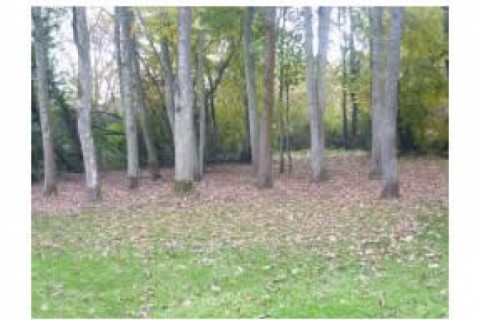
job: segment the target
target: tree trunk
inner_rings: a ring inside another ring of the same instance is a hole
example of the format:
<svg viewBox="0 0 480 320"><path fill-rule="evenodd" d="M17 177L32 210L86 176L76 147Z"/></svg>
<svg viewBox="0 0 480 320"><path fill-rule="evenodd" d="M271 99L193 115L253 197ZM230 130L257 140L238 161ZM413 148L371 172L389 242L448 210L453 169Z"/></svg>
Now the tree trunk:
<svg viewBox="0 0 480 320"><path fill-rule="evenodd" d="M249 130L253 171L253 175L257 174L258 167L259 147L259 126L257 102L257 96L255 80L255 62L251 47L252 27L252 23L254 12L254 8L249 6L246 10L244 30L244 45L245 67L245 74L248 102Z"/></svg>
<svg viewBox="0 0 480 320"><path fill-rule="evenodd" d="M48 67L47 30L43 23L42 11L41 7L32 7L32 15L34 27L35 40L36 86L37 97L39 109L42 138L44 165L44 187L43 192L44 196L49 196L53 194L57 194L56 169L54 151L49 121L49 105L47 71Z"/></svg>
<svg viewBox="0 0 480 320"><path fill-rule="evenodd" d="M327 51L330 8L319 8L318 59L316 63L313 54L313 43L312 14L310 8L304 8L305 16L305 29L306 40L305 42L307 59L306 68L307 93L310 123L311 143L311 152L312 182L318 183L325 178L324 155L323 114L325 109L326 98L325 98L324 77Z"/></svg>
<svg viewBox="0 0 480 320"><path fill-rule="evenodd" d="M280 165L279 172L284 174L285 168L284 152L285 150L285 133L283 97L283 92L284 88L285 78L284 71L285 73L284 60L284 35L285 29L286 13L285 8L281 8L282 18L281 16L282 22L280 37L279 50L280 61L279 66L279 91L278 104L279 116L280 142Z"/></svg>
<svg viewBox="0 0 480 320"><path fill-rule="evenodd" d="M194 171L196 155L194 142L195 138L193 118L193 82L191 73L190 52L190 36L192 16L190 7L180 7L178 17L178 84L175 101L175 178L176 186L182 190L190 188L194 178Z"/></svg>
<svg viewBox="0 0 480 320"><path fill-rule="evenodd" d="M326 71L329 39L330 15L331 11L331 7L320 7L318 10L319 21L318 28L318 63L317 72L318 74L317 79L318 103L320 112L320 116L321 154L321 158L322 166L324 166L324 128L323 118L326 107L326 83L327 69Z"/></svg>
<svg viewBox="0 0 480 320"><path fill-rule="evenodd" d="M383 48L384 46L382 38L383 20L383 7L374 7L372 14L372 85L372 140L370 177L375 178L381 176L382 171L381 162L381 156L380 123L383 101L382 102L383 97L382 88L384 84L382 62Z"/></svg>
<svg viewBox="0 0 480 320"><path fill-rule="evenodd" d="M135 117L136 113L133 104L133 86L132 63L133 55L131 42L133 42L132 27L133 14L130 7L117 7L116 10L120 27L120 36L121 68L121 86L123 99L125 123L125 128L127 144L127 186L131 189L138 187L139 175L138 146L138 142L137 129Z"/></svg>
<svg viewBox="0 0 480 320"><path fill-rule="evenodd" d="M351 145L353 148L356 144L357 139L358 115L358 105L356 89L356 82L358 71L355 47L354 43L355 29L355 25L356 23L354 15L351 8L349 8L350 27L349 42L349 58L350 80L350 98L352 106L351 135Z"/></svg>
<svg viewBox="0 0 480 320"><path fill-rule="evenodd" d="M290 132L289 127L290 129L289 112L289 83L287 79L286 88L286 129L286 148L288 163L288 173L292 173L293 167L291 150L290 145ZM288 80L288 67L287 69L287 74L286 76Z"/></svg>
<svg viewBox="0 0 480 320"><path fill-rule="evenodd" d="M199 174L201 178L204 173L205 152L206 136L206 114L205 91L205 87L203 67L204 61L204 48L205 36L203 32L200 32L198 40L198 53L197 58L198 62L197 69L197 94L198 96L197 100L199 111L199 132L198 155L198 164Z"/></svg>
<svg viewBox="0 0 480 320"><path fill-rule="evenodd" d="M307 95L308 106L310 126L311 163L312 181L316 183L320 182L321 178L321 168L320 150L321 146L320 137L320 126L319 121L320 121L318 105L318 99L316 79L317 75L316 71L317 67L313 52L313 40L312 17L312 13L310 7L304 7L305 25L305 40L306 62L305 71L306 75Z"/></svg>
<svg viewBox="0 0 480 320"><path fill-rule="evenodd" d="M403 8L399 7L393 7L390 9L391 15L391 24L388 42L386 66L385 70L386 74L385 91L384 108L382 121L381 148L382 175L383 181L381 196L383 198L397 198L399 195L399 190L398 171L396 149L397 109L398 109L398 83L400 71L400 59L401 43L403 24Z"/></svg>
<svg viewBox="0 0 480 320"><path fill-rule="evenodd" d="M349 141L348 136L348 128L347 105L347 71L346 62L347 46L346 48L347 37L345 29L346 27L346 14L345 12L346 8L340 7L338 13L338 23L342 30L342 42L340 46L342 55L342 137L344 149L347 150Z"/></svg>
<svg viewBox="0 0 480 320"><path fill-rule="evenodd" d="M272 113L274 98L275 64L275 41L276 37L275 22L275 7L266 7L265 42L265 51L266 49L265 60L264 89L263 102L263 108L262 121L260 129L259 160L258 165L257 186L260 188L273 188L272 169L271 139Z"/></svg>
<svg viewBox="0 0 480 320"><path fill-rule="evenodd" d="M133 79L134 88L135 92L134 96L137 108L137 112L139 117L142 133L147 153L147 159L148 165L152 179L155 180L160 177L159 168L159 163L157 157L157 152L151 131L151 130L147 116L147 110L145 102L145 93L140 74L139 55L137 48L137 44L135 36L131 42L132 46L131 51L133 55L132 63Z"/></svg>
<svg viewBox="0 0 480 320"><path fill-rule="evenodd" d="M79 104L77 108L78 114L78 131L82 149L86 179L86 183L89 200L96 201L101 198L99 176L97 165L96 151L93 138L91 126L92 90L92 77L90 55L90 45L89 33L87 27L86 7L73 7L73 15L74 37L78 53L78 75L79 83L78 90Z"/></svg>

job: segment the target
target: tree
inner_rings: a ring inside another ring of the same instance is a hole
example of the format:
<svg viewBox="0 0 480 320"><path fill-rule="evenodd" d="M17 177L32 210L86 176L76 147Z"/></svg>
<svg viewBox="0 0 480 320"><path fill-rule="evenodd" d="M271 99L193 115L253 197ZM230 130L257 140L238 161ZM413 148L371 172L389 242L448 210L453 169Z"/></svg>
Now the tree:
<svg viewBox="0 0 480 320"><path fill-rule="evenodd" d="M352 140L351 144L356 146L356 142L358 131L358 119L359 107L357 89L358 91L356 84L360 67L360 61L357 56L357 53L355 47L355 35L357 24L356 17L353 8L349 8L350 29L349 40L349 65L350 79L349 83L350 87L350 98L352 106L351 129L351 136Z"/></svg>
<svg viewBox="0 0 480 320"><path fill-rule="evenodd" d="M32 15L34 30L35 62L36 66L36 90L40 116L44 165L44 184L43 193L46 197L57 193L56 170L53 143L51 135L49 108L49 98L47 78L48 60L48 51L47 46L48 30L44 24L44 18L41 7L32 7Z"/></svg>
<svg viewBox="0 0 480 320"><path fill-rule="evenodd" d="M305 40L306 62L305 71L306 75L307 95L308 106L310 125L311 155L312 180L317 183L320 181L321 167L321 163L319 154L321 146L320 126L319 121L318 99L316 81L316 75L317 64L316 64L313 52L313 41L312 18L312 13L310 7L304 7L305 31Z"/></svg>
<svg viewBox="0 0 480 320"><path fill-rule="evenodd" d="M77 110L78 112L78 132L80 139L84 163L87 191L88 196L90 201L95 201L99 200L101 196L100 191L99 173L97 167L97 161L95 147L92 132L91 116L92 100L92 77L90 57L90 40L87 25L86 7L73 7L73 22L74 38L78 53L78 78L79 82L78 91L78 95L79 101Z"/></svg>
<svg viewBox="0 0 480 320"><path fill-rule="evenodd" d="M159 171L159 165L157 157L157 152L151 131L150 125L147 116L147 111L145 93L140 73L139 55L135 36L131 43L132 46L131 51L134 55L132 61L133 81L135 93L134 96L140 121L142 133L147 153L147 160L152 179L155 180L160 176Z"/></svg>
<svg viewBox="0 0 480 320"><path fill-rule="evenodd" d="M347 149L349 140L348 133L348 123L346 102L347 100L347 68L346 64L347 46L347 34L345 30L346 20L346 8L340 7L338 10L338 19L339 25L342 29L342 39L343 41L341 45L342 59L342 102L343 136L343 141L344 149Z"/></svg>
<svg viewBox="0 0 480 320"><path fill-rule="evenodd" d="M279 143L280 147L280 165L279 172L284 173L284 166L285 134L285 129L283 100L285 83L285 64L286 57L285 48L285 35L286 13L286 8L282 7L280 10L280 21L281 25L277 34L279 37L279 82L278 101L279 129L280 133L279 135L280 139Z"/></svg>
<svg viewBox="0 0 480 320"><path fill-rule="evenodd" d="M204 168L205 154L204 154L206 142L206 111L205 88L204 73L203 69L204 63L204 57L205 35L201 30L198 39L197 68L197 102L199 110L199 132L198 155L198 168L200 177L203 176Z"/></svg>
<svg viewBox="0 0 480 320"><path fill-rule="evenodd" d="M178 15L178 85L176 89L175 108L175 178L176 186L182 190L190 188L191 184L194 179L194 168L196 159L195 142L195 136L193 118L193 83L191 71L190 54L190 38L192 18L191 8L187 7L180 7Z"/></svg>
<svg viewBox="0 0 480 320"><path fill-rule="evenodd" d="M382 79L383 75L382 68L382 56L384 44L382 40L383 18L383 7L374 7L372 13L371 22L372 20L372 50L371 54L372 76L372 133L371 162L370 177L376 177L380 176L382 171L381 162L380 132L379 123L381 116L380 114L382 105Z"/></svg>
<svg viewBox="0 0 480 320"><path fill-rule="evenodd" d="M260 188L269 188L273 187L272 170L271 137L272 117L272 113L274 98L275 64L275 50L276 28L275 16L276 14L275 7L266 7L265 36L265 60L264 83L263 108L262 120L260 130L260 137L257 182L257 186Z"/></svg>
<svg viewBox="0 0 480 320"><path fill-rule="evenodd" d="M398 86L400 70L400 60L401 42L403 27L403 8L399 7L393 7L390 9L391 17L391 23L388 41L387 54L385 69L385 88L382 109L383 109L381 123L381 140L380 144L381 152L382 174L383 183L382 188L381 197L386 198L395 198L399 196L399 187L396 148L397 115L398 103Z"/></svg>
<svg viewBox="0 0 480 320"><path fill-rule="evenodd" d="M131 49L133 47L131 43L133 40L132 27L133 14L130 7L116 7L115 13L119 22L120 44L120 60L121 66L120 70L121 82L122 100L124 111L127 145L127 186L131 189L138 187L139 173L138 148L138 142L136 120L135 112L133 104L133 82L132 61L134 54Z"/></svg>
<svg viewBox="0 0 480 320"><path fill-rule="evenodd" d="M326 94L325 85L326 69L328 46L328 38L331 8L327 7L320 7L318 10L319 21L318 30L318 56L316 64L313 61L313 46L312 41L306 40L307 60L307 80L309 91L310 91L308 100L310 116L310 121L312 161L312 181L317 183L326 178L326 174L324 162L324 127L323 123L324 113L326 106ZM306 9L306 34L309 33L306 39L313 38L311 27L311 14L309 9ZM312 70L315 70L315 76L314 78ZM313 88L315 88L316 93L312 93ZM310 59L307 55L311 55ZM316 68L312 66L314 64Z"/></svg>
<svg viewBox="0 0 480 320"><path fill-rule="evenodd" d="M252 50L251 37L252 39L252 25L254 13L254 7L247 7L245 15L244 30L244 36L243 40L244 46L245 70L245 77L247 93L248 111L249 130L251 151L253 168L253 174L256 175L258 169L259 139L259 123L258 119L257 96L255 80L255 62Z"/></svg>

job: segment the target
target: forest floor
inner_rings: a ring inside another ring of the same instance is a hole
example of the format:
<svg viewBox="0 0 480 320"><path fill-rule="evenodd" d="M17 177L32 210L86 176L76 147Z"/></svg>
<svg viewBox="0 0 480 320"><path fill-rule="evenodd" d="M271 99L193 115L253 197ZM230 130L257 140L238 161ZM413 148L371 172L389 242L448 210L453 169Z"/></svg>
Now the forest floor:
<svg viewBox="0 0 480 320"><path fill-rule="evenodd" d="M243 318L250 317L379 318L448 317L448 159L409 157L400 159L401 199L392 201L379 200L380 181L368 179L368 157L362 152L330 152L326 157L329 179L318 186L310 183L308 158L306 153L294 154L293 173L278 174L278 161L275 162L274 189L260 191L252 185L250 166L233 164L208 166L203 180L189 196L174 195L171 169L164 169L160 180L151 182L146 171L137 190L126 189L124 172L105 172L102 177L103 202L92 205L85 200L83 176L62 177L57 198L42 198L40 184L32 185L32 317L110 317L202 317Z"/></svg>

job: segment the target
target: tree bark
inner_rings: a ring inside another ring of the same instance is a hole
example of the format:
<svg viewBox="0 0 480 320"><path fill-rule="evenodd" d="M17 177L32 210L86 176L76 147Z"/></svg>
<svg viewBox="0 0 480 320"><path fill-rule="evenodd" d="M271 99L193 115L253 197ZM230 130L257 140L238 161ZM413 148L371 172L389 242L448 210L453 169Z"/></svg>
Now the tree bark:
<svg viewBox="0 0 480 320"><path fill-rule="evenodd" d="M263 108L262 121L260 129L259 160L258 165L257 186L260 188L273 188L272 169L271 138L272 116L274 97L275 65L275 41L276 37L275 22L275 7L266 7L265 42L265 51L266 49L265 60L264 89L263 102Z"/></svg>
<svg viewBox="0 0 480 320"><path fill-rule="evenodd" d="M358 71L357 61L355 47L355 25L356 23L352 8L349 8L350 27L349 42L349 54L350 88L350 98L352 106L351 129L351 145L353 148L356 144L357 139L358 117L358 112L359 108L357 98L356 87L355 87Z"/></svg>
<svg viewBox="0 0 480 320"><path fill-rule="evenodd" d="M346 40L347 37L345 29L346 20L346 16L345 12L346 8L339 8L338 21L342 28L342 38L343 42L341 46L342 58L342 115L343 123L342 121L343 136L342 134L344 149L348 149L349 140L348 135L348 125L347 108L346 104L347 100L347 79L346 56L347 53Z"/></svg>
<svg viewBox="0 0 480 320"><path fill-rule="evenodd" d="M324 128L323 119L326 106L326 92L325 88L326 78L326 70L328 47L328 42L331 7L320 7L318 10L319 23L318 24L318 57L316 65L316 94L318 95L317 100L317 117L313 113L314 118L311 124L315 123L317 127L313 131L312 135L315 134L315 136L312 140L312 181L318 183L322 180L326 179L326 172L324 160Z"/></svg>
<svg viewBox="0 0 480 320"><path fill-rule="evenodd" d="M280 62L279 65L279 89L278 106L280 137L280 165L279 172L284 174L285 168L285 162L284 158L285 148L285 134L284 111L283 101L284 93L285 74L284 59L284 35L285 29L286 13L285 8L281 8L281 19L282 23L280 36L279 51Z"/></svg>
<svg viewBox="0 0 480 320"><path fill-rule="evenodd" d="M123 99L126 137L127 143L127 186L131 189L138 187L139 175L138 146L138 142L137 129L135 117L136 113L133 104L133 74L132 66L133 52L131 52L133 38L132 33L132 26L133 14L130 7L117 7L116 10L120 27L120 36L121 68L121 86Z"/></svg>
<svg viewBox="0 0 480 320"><path fill-rule="evenodd" d="M190 37L192 17L191 8L187 7L180 7L178 17L178 86L176 91L175 106L175 177L176 185L181 188L189 188L194 179L194 168L196 159L195 144L195 138L193 118L193 82L191 73L190 52Z"/></svg>
<svg viewBox="0 0 480 320"><path fill-rule="evenodd" d="M134 99L137 107L137 111L139 118L143 137L146 148L148 165L152 179L155 180L160 177L159 168L159 163L157 157L157 152L151 131L151 130L147 116L147 110L145 102L146 98L145 93L140 74L139 54L137 48L137 43L134 36L131 43L132 45L131 51L133 54L132 64L134 91L135 89Z"/></svg>
<svg viewBox="0 0 480 320"><path fill-rule="evenodd" d="M48 87L47 73L48 65L48 53L47 44L48 32L46 27L44 26L41 7L33 7L32 12L35 40L36 83L36 90L39 109L42 138L44 165L44 181L43 196L49 196L53 194L57 194L56 167L55 162L55 158L50 126Z"/></svg>
<svg viewBox="0 0 480 320"><path fill-rule="evenodd" d="M380 126L379 122L381 118L383 99L382 87L384 82L382 69L383 61L383 48L384 46L382 38L383 20L383 7L374 7L372 13L372 53L372 106L372 140L370 177L375 178L381 176L382 171L381 160L381 153Z"/></svg>
<svg viewBox="0 0 480 320"><path fill-rule="evenodd" d="M317 183L320 181L321 163L319 155L321 143L320 144L319 119L318 100L316 80L317 73L316 75L317 64L316 64L313 52L313 41L312 18L312 13L310 7L304 7L303 9L305 22L305 40L306 62L305 68L307 92L307 99L309 115L310 129L311 161L312 181Z"/></svg>
<svg viewBox="0 0 480 320"><path fill-rule="evenodd" d="M326 177L326 172L324 160L324 147L325 143L324 130L324 114L326 107L326 73L329 38L330 17L331 7L320 7L318 11L319 20L318 29L318 66L317 70L318 76L317 75L318 96L319 94L318 100L320 120L320 140L321 144L320 153L321 151L320 157L322 165L323 177Z"/></svg>
<svg viewBox="0 0 480 320"><path fill-rule="evenodd" d="M251 46L252 28L252 24L254 12L254 8L249 6L246 10L244 29L244 45L245 67L245 75L247 92L248 102L249 132L250 138L251 152L253 168L253 175L256 175L258 168L259 140L259 126L257 102L257 96L255 80L255 62Z"/></svg>
<svg viewBox="0 0 480 320"><path fill-rule="evenodd" d="M399 7L390 7L391 17L391 23L388 42L386 66L385 70L386 74L385 91L385 103L382 107L384 108L381 127L382 129L381 140L381 148L382 176L383 180L381 198L397 198L399 194L398 170L396 150L396 142L398 98L398 83L400 71L400 60L401 42L403 27L403 8Z"/></svg>
<svg viewBox="0 0 480 320"><path fill-rule="evenodd" d="M286 148L288 163L288 173L292 173L293 169L293 164L291 151L290 142L290 132L289 127L290 129L289 110L289 89L290 87L289 80L287 80L285 91L286 91ZM288 68L286 68L286 78L289 79L288 70Z"/></svg>
<svg viewBox="0 0 480 320"><path fill-rule="evenodd" d="M79 82L78 91L79 103L77 108L78 116L78 130L83 154L87 191L88 197L90 201L98 201L101 197L100 184L100 180L97 163L96 151L93 138L91 118L92 100L92 76L90 54L90 43L89 32L87 28L86 7L73 7L73 18L74 38L78 53L78 76Z"/></svg>
<svg viewBox="0 0 480 320"><path fill-rule="evenodd" d="M198 51L197 58L198 62L197 69L197 93L198 97L197 100L199 111L199 132L198 155L198 168L200 177L202 177L204 173L205 154L206 134L206 111L205 90L204 73L203 69L204 61L204 48L205 36L203 32L200 32L198 40Z"/></svg>

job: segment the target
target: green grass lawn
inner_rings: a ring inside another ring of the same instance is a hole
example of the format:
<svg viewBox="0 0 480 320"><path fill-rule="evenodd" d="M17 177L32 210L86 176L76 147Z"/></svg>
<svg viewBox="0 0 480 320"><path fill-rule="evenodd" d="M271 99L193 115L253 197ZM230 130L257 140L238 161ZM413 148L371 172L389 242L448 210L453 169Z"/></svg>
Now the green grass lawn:
<svg viewBox="0 0 480 320"><path fill-rule="evenodd" d="M298 244L275 235L280 228L266 234L271 236L265 241L232 241L236 234L220 235L208 226L215 224L223 231L222 224L227 228L236 219L228 219L229 207L225 207L203 217L205 223L198 223L191 212L171 213L168 220L158 214L136 214L95 212L73 215L32 216L32 316L36 318L149 317L214 317L333 318L446 317L448 313L448 216L446 208L435 207L428 215L419 213L418 218L423 227L412 237L396 240L390 236L367 237L362 240L346 237L339 240ZM259 234L261 229L245 228ZM238 231L240 237L246 238L242 231ZM375 226L370 222L366 221L365 226Z"/></svg>

